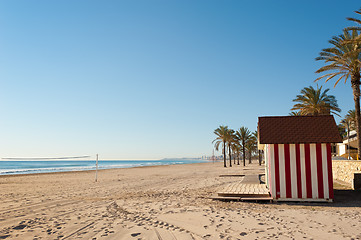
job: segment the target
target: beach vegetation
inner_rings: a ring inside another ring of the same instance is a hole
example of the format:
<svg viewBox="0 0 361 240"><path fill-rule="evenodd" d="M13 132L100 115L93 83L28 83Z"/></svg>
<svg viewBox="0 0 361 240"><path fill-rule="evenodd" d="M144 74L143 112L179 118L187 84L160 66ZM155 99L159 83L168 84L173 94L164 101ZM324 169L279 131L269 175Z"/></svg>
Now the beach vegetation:
<svg viewBox="0 0 361 240"><path fill-rule="evenodd" d="M357 136L358 138L361 134L360 117L360 78L361 56L360 29L353 27L344 29L343 34L333 37L329 42L332 46L322 50L316 60L320 61L324 61L325 65L317 70L316 73L324 74L315 80L325 79L325 82L335 78L336 80L334 86L336 86L342 79L346 83L348 79L350 79L353 95L355 107L355 125ZM361 141L358 141L358 155L361 156ZM355 19L349 19L359 24L360 24L360 21ZM360 10L356 12L360 15Z"/></svg>
<svg viewBox="0 0 361 240"><path fill-rule="evenodd" d="M301 114L301 112L299 111L291 111L289 114L289 116L300 116Z"/></svg>
<svg viewBox="0 0 361 240"><path fill-rule="evenodd" d="M311 86L302 89L301 94L297 95L293 102L296 102L291 110L295 111L297 112L293 112L294 115L298 114L299 115L329 115L332 113L338 116L341 110L338 106L335 96L327 94L330 89L322 90L322 86L315 89Z"/></svg>
<svg viewBox="0 0 361 240"><path fill-rule="evenodd" d="M254 138L255 138L255 144L256 150L257 152L258 140L258 130L257 130L252 133ZM262 150L258 149L258 156L259 164L261 167L262 161Z"/></svg>
<svg viewBox="0 0 361 240"><path fill-rule="evenodd" d="M251 163L252 155L257 149L257 132L252 132L246 127L242 126L239 130L235 131L227 126L222 125L213 131L217 137L212 142L217 152L222 147L222 151L224 160L224 167L227 167L227 160L226 162L227 151L228 149L229 165L232 168L232 156L235 164L237 159L237 165L240 165L240 159L242 154L243 158L243 166L245 166L246 156L248 155L249 159L249 163Z"/></svg>
<svg viewBox="0 0 361 240"><path fill-rule="evenodd" d="M254 137L254 133L252 133L250 137L245 146L248 154L249 156L249 164L251 164L252 160L252 155L255 151L257 147L257 140L255 136Z"/></svg>
<svg viewBox="0 0 361 240"><path fill-rule="evenodd" d="M232 149L234 157L234 164L236 164L236 159L237 161L237 165L240 165L240 158L241 152L241 148L240 144L236 135L234 135L234 144L232 145Z"/></svg>
<svg viewBox="0 0 361 240"><path fill-rule="evenodd" d="M355 110L349 110L342 121L346 123L348 123L350 130L355 130L356 128L356 115Z"/></svg>
<svg viewBox="0 0 361 240"><path fill-rule="evenodd" d="M239 130L236 131L236 135L240 142L241 148L242 146L243 158L243 166L245 166L246 158L246 146L250 140L252 136L251 132L247 127L241 126Z"/></svg>
<svg viewBox="0 0 361 240"><path fill-rule="evenodd" d="M340 124L337 125L338 129L338 130L340 134L343 139L347 136L347 127L343 121L343 119Z"/></svg>
<svg viewBox="0 0 361 240"><path fill-rule="evenodd" d="M219 149L220 145L222 145L222 149L224 163L224 167L226 167L226 145L228 141L229 137L228 138L229 132L228 126L225 126L221 125L216 129L214 130L214 134L216 134L217 138L213 140L214 145L217 152Z"/></svg>
<svg viewBox="0 0 361 240"><path fill-rule="evenodd" d="M347 17L346 19L352 22L357 24L358 26L353 26L345 28L345 30L352 30L361 31L361 27L359 25L361 25L361 19L359 19L352 17ZM361 43L361 35L358 35L355 39L351 40L352 41L359 44ZM358 10L354 11L356 14L361 15L361 8ZM347 41L344 42L347 43L350 41L348 39Z"/></svg>
<svg viewBox="0 0 361 240"><path fill-rule="evenodd" d="M227 140L228 149L229 159L229 164L231 168L232 166L232 153L233 145L237 144L236 143L234 135L235 137L235 131L232 129L228 129Z"/></svg>
<svg viewBox="0 0 361 240"><path fill-rule="evenodd" d="M350 131L355 130L356 123L355 114L355 110L349 110L347 114L345 116L341 121L339 128L340 133L343 138L347 137L348 149L347 155L347 159L350 159ZM358 159L356 158L355 158L353 159Z"/></svg>

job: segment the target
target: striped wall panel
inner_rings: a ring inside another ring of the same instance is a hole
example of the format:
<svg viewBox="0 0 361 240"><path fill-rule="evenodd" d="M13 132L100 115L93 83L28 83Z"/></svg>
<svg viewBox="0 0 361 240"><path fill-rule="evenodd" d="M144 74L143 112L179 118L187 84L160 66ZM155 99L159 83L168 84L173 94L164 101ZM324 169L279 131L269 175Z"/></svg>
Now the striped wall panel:
<svg viewBox="0 0 361 240"><path fill-rule="evenodd" d="M265 149L266 165L268 176L267 183L269 187L271 195L274 199L288 199L292 200L303 199L333 199L333 186L331 154L331 148L330 144L267 144Z"/></svg>

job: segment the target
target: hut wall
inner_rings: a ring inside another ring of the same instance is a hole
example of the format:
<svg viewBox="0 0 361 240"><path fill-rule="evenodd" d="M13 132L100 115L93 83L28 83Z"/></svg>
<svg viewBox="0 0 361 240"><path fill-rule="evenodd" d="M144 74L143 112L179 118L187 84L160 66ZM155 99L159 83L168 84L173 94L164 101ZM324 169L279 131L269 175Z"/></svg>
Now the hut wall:
<svg viewBox="0 0 361 240"><path fill-rule="evenodd" d="M271 196L275 194L275 191L273 186L272 183L271 176L272 178L270 167L270 157L271 159L270 150L270 144L265 144L264 147L264 152L265 170L265 181L266 185L268 188L271 194Z"/></svg>
<svg viewBox="0 0 361 240"><path fill-rule="evenodd" d="M333 183L332 172L331 149L331 145L327 143L328 144L266 144L265 149L265 157L267 177L266 177L271 195L275 200L328 200L333 199Z"/></svg>

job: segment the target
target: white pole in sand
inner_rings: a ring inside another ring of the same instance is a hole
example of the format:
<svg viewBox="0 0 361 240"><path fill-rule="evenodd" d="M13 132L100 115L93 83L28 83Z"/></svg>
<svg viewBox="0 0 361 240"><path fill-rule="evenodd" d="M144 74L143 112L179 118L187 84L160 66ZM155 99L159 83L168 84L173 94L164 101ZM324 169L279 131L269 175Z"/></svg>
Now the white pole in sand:
<svg viewBox="0 0 361 240"><path fill-rule="evenodd" d="M95 182L97 182L97 177L98 173L97 175L98 169L98 154L96 154L96 173Z"/></svg>

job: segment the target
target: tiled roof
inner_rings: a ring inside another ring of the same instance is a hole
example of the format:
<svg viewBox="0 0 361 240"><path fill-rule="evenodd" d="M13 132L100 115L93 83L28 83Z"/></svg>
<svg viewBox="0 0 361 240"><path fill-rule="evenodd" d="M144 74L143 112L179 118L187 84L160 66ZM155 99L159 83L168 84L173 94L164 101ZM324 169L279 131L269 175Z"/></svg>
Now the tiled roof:
<svg viewBox="0 0 361 240"><path fill-rule="evenodd" d="M259 144L280 144L311 143L332 143L343 142L333 116L329 115L323 115L321 116L281 116L263 117L259 117L258 123Z"/></svg>

